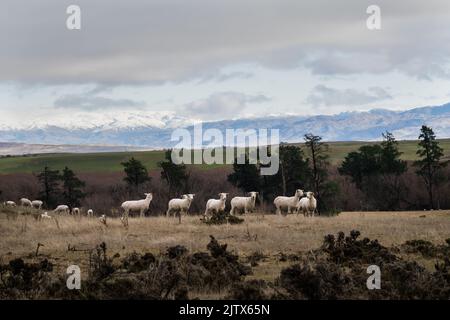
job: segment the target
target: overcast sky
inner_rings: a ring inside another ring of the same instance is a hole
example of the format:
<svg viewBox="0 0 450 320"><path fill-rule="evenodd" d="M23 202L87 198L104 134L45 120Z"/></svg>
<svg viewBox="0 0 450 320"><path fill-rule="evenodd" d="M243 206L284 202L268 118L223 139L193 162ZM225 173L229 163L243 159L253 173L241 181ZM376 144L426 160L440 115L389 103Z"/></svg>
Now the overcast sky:
<svg viewBox="0 0 450 320"><path fill-rule="evenodd" d="M189 117L205 120L214 120L282 114L332 114L340 112L384 108L400 110L421 106L442 104L450 101L450 0L371 1L359 0L324 1L276 0L131 0L124 1L100 0L37 0L2 0L0 14L0 124L16 125L44 118L69 120L74 113L82 112L96 114L129 111L146 113L171 111ZM367 7L372 4L380 5L382 17L382 30L371 31L366 28ZM71 3L81 6L81 30L67 30L66 25L66 9Z"/></svg>

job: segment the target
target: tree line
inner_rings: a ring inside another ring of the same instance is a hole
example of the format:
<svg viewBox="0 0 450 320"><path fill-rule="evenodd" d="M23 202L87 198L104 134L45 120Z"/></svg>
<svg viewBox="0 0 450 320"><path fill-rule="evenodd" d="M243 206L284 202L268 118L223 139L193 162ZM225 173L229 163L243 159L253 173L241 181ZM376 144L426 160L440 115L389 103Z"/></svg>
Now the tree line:
<svg viewBox="0 0 450 320"><path fill-rule="evenodd" d="M310 133L305 135L303 145L283 144L279 145L279 170L277 174L270 176L259 175L262 164L239 164L236 158L226 182L244 192L259 191L260 201L270 205L275 197L281 195L292 196L297 188L314 192L318 202L318 211L322 214L336 214L341 210L343 193L341 180L335 175L349 180L363 196L361 207L373 210L398 210L406 206L418 209L418 205L409 198L410 187L404 176L410 168L419 179L427 200L423 208L434 209L441 207L435 192L441 184L448 182L449 178L442 172L449 162L443 160L444 153L432 129L424 125L420 131L416 162L408 163L401 159L398 143L391 132L382 133L383 142L363 145L358 150L348 153L341 164L337 167L330 164L330 156L329 145L322 141L321 137ZM73 208L79 206L87 195L84 190L86 183L78 178L72 170L66 167L61 171L53 170L46 166L43 171L35 175L39 183L39 197L48 209L60 204L66 204ZM192 181L196 179L186 165L173 163L171 159L171 150L167 150L163 161L158 162L161 181L166 185L169 198L178 196L184 193L192 193ZM134 157L121 163L123 167L126 197L139 197L150 188L151 178L145 165ZM109 193L117 193L113 186Z"/></svg>
<svg viewBox="0 0 450 320"><path fill-rule="evenodd" d="M292 195L297 188L313 191L318 199L318 211L325 214L333 214L340 211L337 200L341 192L339 183L330 178L329 146L323 142L321 137L307 133L304 137L304 148L292 145L281 144L279 148L280 169L275 176L259 176L259 164L238 164L236 160L233 166L233 171L228 178L231 183L244 191L251 191L258 190L265 201L271 201L278 195ZM363 145L356 151L348 153L338 170L339 174L350 179L364 196L367 208L378 210L398 210L404 202L408 203L408 186L402 178L408 169L408 163L400 158L402 154L399 150L398 143L392 133L388 132L382 133L383 141L379 144ZM423 125L420 131L418 147L416 153L419 159L411 163L416 175L420 177L427 195L427 208L432 209L440 208L434 196L436 188L450 179L441 173L443 169L449 162L442 160L444 153L437 140L432 128Z"/></svg>

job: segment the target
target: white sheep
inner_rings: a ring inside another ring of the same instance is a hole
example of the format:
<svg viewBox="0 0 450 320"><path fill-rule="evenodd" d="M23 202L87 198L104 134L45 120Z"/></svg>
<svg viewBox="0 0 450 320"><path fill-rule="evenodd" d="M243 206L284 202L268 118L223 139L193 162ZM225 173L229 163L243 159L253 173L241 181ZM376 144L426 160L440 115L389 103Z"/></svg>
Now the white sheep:
<svg viewBox="0 0 450 320"><path fill-rule="evenodd" d="M282 210L287 209L287 213L291 213L291 210L296 209L298 203L300 199L303 195L303 190L299 189L297 189L294 196L290 197L282 196L275 197L274 204L276 208L276 212L279 216L280 215Z"/></svg>
<svg viewBox="0 0 450 320"><path fill-rule="evenodd" d="M6 201L5 204L6 206L15 207L17 206L15 202L13 201Z"/></svg>
<svg viewBox="0 0 450 320"><path fill-rule="evenodd" d="M301 210L305 217L308 216L314 216L314 212L316 211L317 205L317 201L314 196L314 192L307 192L305 197L301 199L298 203L297 208L297 214L298 214L300 210Z"/></svg>
<svg viewBox="0 0 450 320"><path fill-rule="evenodd" d="M76 208L73 208L71 214L74 215L80 215L80 209L78 207L74 207Z"/></svg>
<svg viewBox="0 0 450 320"><path fill-rule="evenodd" d="M99 222L105 225L106 225L106 216L107 215L103 214L99 217Z"/></svg>
<svg viewBox="0 0 450 320"><path fill-rule="evenodd" d="M21 198L20 201L21 206L26 207L32 207L32 203L29 199L25 198Z"/></svg>
<svg viewBox="0 0 450 320"><path fill-rule="evenodd" d="M145 193L146 197L146 198L142 200L138 200L130 201L123 202L121 206L124 211L123 215L122 216L122 221L124 225L128 225L128 220L129 212L139 211L141 217L144 217L144 212L148 209L153 197L152 193Z"/></svg>
<svg viewBox="0 0 450 320"><path fill-rule="evenodd" d="M40 215L40 218L43 219L50 219L53 217L49 215L48 216L48 212L44 212L46 213Z"/></svg>
<svg viewBox="0 0 450 320"><path fill-rule="evenodd" d="M70 213L69 207L66 205L58 205L56 209L54 209L54 212L59 214L63 213L68 214Z"/></svg>
<svg viewBox="0 0 450 320"><path fill-rule="evenodd" d="M167 218L173 212L180 215L184 213L184 214L188 214L188 211L192 202L194 198L194 194L184 194L181 199L171 199L168 204L168 209L166 213Z"/></svg>
<svg viewBox="0 0 450 320"><path fill-rule="evenodd" d="M92 217L94 214L93 210L91 209L90 208L87 212L87 216L90 217Z"/></svg>
<svg viewBox="0 0 450 320"><path fill-rule="evenodd" d="M209 214L222 212L225 210L226 200L228 193L219 193L219 199L210 199L207 201L206 208L204 215L205 220Z"/></svg>
<svg viewBox="0 0 450 320"><path fill-rule="evenodd" d="M231 201L231 207L230 214L233 215L237 211L235 210L242 211L246 214L249 212L253 212L255 208L256 200L258 193L253 191L249 193L250 197L234 197Z"/></svg>
<svg viewBox="0 0 450 320"><path fill-rule="evenodd" d="M44 201L39 200L35 200L30 203L32 203L32 207L33 207L40 210L42 208L43 202Z"/></svg>

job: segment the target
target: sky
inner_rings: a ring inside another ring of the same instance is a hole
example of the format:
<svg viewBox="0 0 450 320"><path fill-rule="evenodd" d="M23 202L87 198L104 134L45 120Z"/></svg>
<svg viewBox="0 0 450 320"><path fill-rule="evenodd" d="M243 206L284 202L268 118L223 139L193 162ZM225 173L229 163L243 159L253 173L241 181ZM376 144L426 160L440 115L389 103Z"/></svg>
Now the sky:
<svg viewBox="0 0 450 320"><path fill-rule="evenodd" d="M422 106L438 105L450 102L450 2L446 0L378 0L305 1L293 0L130 0L125 1L103 0L3 0L0 12L0 125L18 127L44 121L50 124L70 123L78 113L93 122L105 115L119 115L127 113L173 115L204 121L296 114L301 115L332 114L381 108L401 110ZM81 30L67 30L67 6L75 4L81 8ZM369 30L366 25L368 5L377 4L381 10L381 30Z"/></svg>

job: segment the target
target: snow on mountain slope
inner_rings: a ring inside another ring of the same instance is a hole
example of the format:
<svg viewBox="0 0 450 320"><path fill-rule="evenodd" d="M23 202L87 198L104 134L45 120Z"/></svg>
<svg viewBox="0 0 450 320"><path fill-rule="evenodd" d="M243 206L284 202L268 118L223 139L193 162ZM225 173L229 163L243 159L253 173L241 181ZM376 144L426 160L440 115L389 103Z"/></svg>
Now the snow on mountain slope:
<svg viewBox="0 0 450 320"><path fill-rule="evenodd" d="M119 146L132 146L156 148L169 147L175 145L170 140L172 132L176 128L184 127L192 131L196 119L183 118L173 112L116 112L101 114L81 113L75 114L68 122L57 118L36 119L33 123L10 126L0 124L0 141L34 144L114 145ZM304 134L310 132L321 136L328 141L377 140L381 139L381 133L387 130L393 132L397 139L417 139L421 125L425 124L432 127L439 138L450 138L450 103L440 106L417 108L399 112L380 109L375 109L368 112L349 112L328 116L319 115L315 116L290 115L277 117L273 116L262 118L252 118L203 123L203 129L214 128L222 130L229 129L254 129L267 128L279 129L281 140L287 142L294 142L301 141Z"/></svg>

